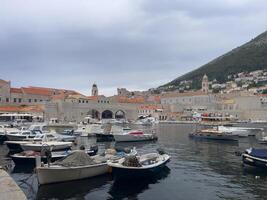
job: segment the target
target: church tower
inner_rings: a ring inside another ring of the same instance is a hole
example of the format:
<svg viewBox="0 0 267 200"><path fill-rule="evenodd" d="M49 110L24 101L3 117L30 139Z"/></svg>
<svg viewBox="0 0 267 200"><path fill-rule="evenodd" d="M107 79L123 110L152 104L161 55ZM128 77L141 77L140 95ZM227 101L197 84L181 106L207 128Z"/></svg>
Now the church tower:
<svg viewBox="0 0 267 200"><path fill-rule="evenodd" d="M209 83L207 75L206 74L203 76L202 83L202 92L207 93L209 92Z"/></svg>
<svg viewBox="0 0 267 200"><path fill-rule="evenodd" d="M98 96L98 89L96 84L94 83L92 87L91 96Z"/></svg>

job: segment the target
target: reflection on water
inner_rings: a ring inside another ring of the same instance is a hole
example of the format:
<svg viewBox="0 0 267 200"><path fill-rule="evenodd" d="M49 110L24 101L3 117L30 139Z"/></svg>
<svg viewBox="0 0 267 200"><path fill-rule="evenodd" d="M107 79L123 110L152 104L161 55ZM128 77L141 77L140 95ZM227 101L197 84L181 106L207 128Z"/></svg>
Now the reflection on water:
<svg viewBox="0 0 267 200"><path fill-rule="evenodd" d="M59 200L75 198L78 199L85 199L87 194L94 190L101 190L101 187L103 187L108 184L111 180L111 176L107 175L96 177L93 178L76 181L61 183L46 185L39 187L36 199L59 199Z"/></svg>
<svg viewBox="0 0 267 200"><path fill-rule="evenodd" d="M11 168L10 173L26 194L29 199L134 199L212 199L266 199L267 193L267 171L248 167L244 168L241 164L241 158L235 155L236 152L242 152L247 148L252 147L265 147L267 146L257 144L255 137L244 138L240 138L238 142L228 142L197 140L191 139L187 136L195 127L191 125L160 125L156 127L158 134L158 141L154 142L128 143L102 142L96 144L99 146L99 154L103 153L105 148L129 148L136 147L139 153L146 153L155 152L160 147L170 154L171 160L166 168L155 177L137 182L131 181L121 182L122 180L113 180L111 175L107 175L79 181L55 184L39 187L34 173L27 166ZM3 144L0 148L0 164L10 168L12 163L7 156L7 148ZM95 144L97 140L93 137L88 138L79 138L77 148L81 145L88 147Z"/></svg>
<svg viewBox="0 0 267 200"><path fill-rule="evenodd" d="M160 181L161 180L167 177L170 173L170 170L167 166L163 168L161 172L157 174L153 177L148 178L141 180L143 181L133 180L129 181L125 180L118 180L116 179L113 183L109 191L109 193L111 196L109 199L119 200L128 198L131 199L137 199L138 195L144 191L149 188L149 185L159 183Z"/></svg>

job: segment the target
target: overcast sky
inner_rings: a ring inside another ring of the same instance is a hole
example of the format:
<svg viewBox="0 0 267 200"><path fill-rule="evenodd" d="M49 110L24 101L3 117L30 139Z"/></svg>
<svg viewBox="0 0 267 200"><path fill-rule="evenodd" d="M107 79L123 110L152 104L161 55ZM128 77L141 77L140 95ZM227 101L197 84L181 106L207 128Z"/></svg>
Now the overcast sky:
<svg viewBox="0 0 267 200"><path fill-rule="evenodd" d="M144 90L161 85L183 74L204 64L214 58L246 42L266 30L267 26L267 4L265 0L132 0L19 0L0 0L0 78L12 81L12 85L17 87L34 85L38 86L73 89L89 95L93 82L97 83L101 94L109 95L116 94L116 87L125 87L131 90Z"/></svg>

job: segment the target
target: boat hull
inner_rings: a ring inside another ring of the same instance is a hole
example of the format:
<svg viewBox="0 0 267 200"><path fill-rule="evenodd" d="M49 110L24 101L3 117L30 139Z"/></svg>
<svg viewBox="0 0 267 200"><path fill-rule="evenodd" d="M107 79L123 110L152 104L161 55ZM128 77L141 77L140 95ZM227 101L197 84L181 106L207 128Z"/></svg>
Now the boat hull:
<svg viewBox="0 0 267 200"><path fill-rule="evenodd" d="M140 135L123 134L116 134L118 135L114 135L114 138L116 142L131 142L146 141L157 140L157 137L153 135L148 134Z"/></svg>
<svg viewBox="0 0 267 200"><path fill-rule="evenodd" d="M152 177L162 170L170 160L171 159L168 159L166 160L160 164L154 167L148 168L124 168L116 167L112 166L112 173L115 179L138 179L148 177Z"/></svg>
<svg viewBox="0 0 267 200"><path fill-rule="evenodd" d="M28 135L30 136L24 135L17 135L13 134L15 135L9 134L5 135L7 136L7 140L10 141L22 141L29 138L33 138L36 136Z"/></svg>
<svg viewBox="0 0 267 200"><path fill-rule="evenodd" d="M8 148L10 152L20 152L24 150L21 148L21 144L23 143L27 143L28 142L19 141L21 142L15 141L6 141L5 143Z"/></svg>
<svg viewBox="0 0 267 200"><path fill-rule="evenodd" d="M14 154L10 156L13 161L15 164L16 165L20 165L35 166L36 164L36 156L22 156ZM53 152L52 154L51 161L52 163L58 160L63 158L69 154L64 153L63 151L61 155L59 154L53 155ZM87 152L89 156L95 156L98 150L96 149ZM44 155L42 158L41 156L41 161L46 164L47 163L47 159Z"/></svg>
<svg viewBox="0 0 267 200"><path fill-rule="evenodd" d="M0 132L0 143L2 143L7 140L7 138L5 134L1 134Z"/></svg>
<svg viewBox="0 0 267 200"><path fill-rule="evenodd" d="M243 164L251 166L256 167L267 169L267 159L260 158L252 156L246 153L245 153L243 154L242 155L242 160Z"/></svg>
<svg viewBox="0 0 267 200"><path fill-rule="evenodd" d="M66 150L71 148L72 144L71 142L66 142L65 144L49 145L45 145L47 146L40 144L22 144L20 145L23 150L25 151L29 151L29 150L33 151L37 151L40 152L44 147L49 148L47 147L52 147L52 151Z"/></svg>
<svg viewBox="0 0 267 200"><path fill-rule="evenodd" d="M238 141L238 136L236 135L212 135L214 134L207 135L194 133L190 133L189 136L189 137L198 139L213 140L217 140L232 141Z"/></svg>
<svg viewBox="0 0 267 200"><path fill-rule="evenodd" d="M67 167L69 168L63 167L37 167L36 170L38 181L40 185L54 183L71 181L76 180L84 179L96 176L102 175L109 172L108 168L109 169L108 165L105 163L103 164L91 165L87 166L77 167Z"/></svg>
<svg viewBox="0 0 267 200"><path fill-rule="evenodd" d="M97 133L99 134L96 134L96 137L98 142L109 141L114 141L114 135L112 134L106 134L100 133L102 134Z"/></svg>

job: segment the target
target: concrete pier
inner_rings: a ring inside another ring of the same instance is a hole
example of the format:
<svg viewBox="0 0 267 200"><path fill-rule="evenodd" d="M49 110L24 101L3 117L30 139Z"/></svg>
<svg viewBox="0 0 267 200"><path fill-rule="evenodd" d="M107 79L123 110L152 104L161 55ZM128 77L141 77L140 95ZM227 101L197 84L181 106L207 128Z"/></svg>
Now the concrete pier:
<svg viewBox="0 0 267 200"><path fill-rule="evenodd" d="M0 200L27 200L27 199L24 193L16 183L10 176L9 174L0 167Z"/></svg>

